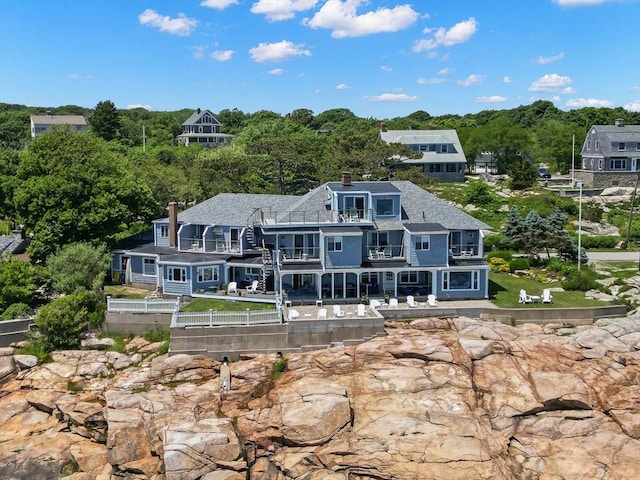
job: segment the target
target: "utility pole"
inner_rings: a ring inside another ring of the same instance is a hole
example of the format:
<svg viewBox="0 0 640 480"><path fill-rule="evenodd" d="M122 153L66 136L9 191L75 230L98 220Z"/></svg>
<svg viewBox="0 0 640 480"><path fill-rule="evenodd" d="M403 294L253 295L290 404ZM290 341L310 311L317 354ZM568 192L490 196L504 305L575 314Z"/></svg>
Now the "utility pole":
<svg viewBox="0 0 640 480"><path fill-rule="evenodd" d="M142 135L143 145L143 153L146 153L146 135L145 126L143 125Z"/></svg>
<svg viewBox="0 0 640 480"><path fill-rule="evenodd" d="M578 258L578 270L581 271L581 247L582 225L582 189L583 185L582 181L578 182L579 188L579 208L578 231L578 250L577 254Z"/></svg>
<svg viewBox="0 0 640 480"><path fill-rule="evenodd" d="M571 180L571 188L574 188L575 184L575 134L573 134L572 147L572 159Z"/></svg>

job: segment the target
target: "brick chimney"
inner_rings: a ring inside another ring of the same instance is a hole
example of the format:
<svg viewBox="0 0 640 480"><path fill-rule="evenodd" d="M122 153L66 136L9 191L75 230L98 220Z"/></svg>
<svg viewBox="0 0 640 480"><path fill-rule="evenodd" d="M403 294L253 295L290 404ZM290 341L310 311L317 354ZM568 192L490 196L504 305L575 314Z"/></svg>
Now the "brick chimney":
<svg viewBox="0 0 640 480"><path fill-rule="evenodd" d="M343 172L342 175L342 185L345 186L351 186L351 176L350 172Z"/></svg>
<svg viewBox="0 0 640 480"><path fill-rule="evenodd" d="M171 202L168 204L169 220L169 245L172 247L177 247L177 230L178 226L177 213L177 202Z"/></svg>

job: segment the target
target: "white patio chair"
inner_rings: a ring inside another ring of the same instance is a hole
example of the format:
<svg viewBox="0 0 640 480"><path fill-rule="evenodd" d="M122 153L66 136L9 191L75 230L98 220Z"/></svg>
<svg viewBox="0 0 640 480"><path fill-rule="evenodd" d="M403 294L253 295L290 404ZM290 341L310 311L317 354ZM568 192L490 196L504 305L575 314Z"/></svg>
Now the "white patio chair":
<svg viewBox="0 0 640 480"><path fill-rule="evenodd" d="M552 303L553 296L552 295L550 290L548 289L544 289L542 293L542 303Z"/></svg>
<svg viewBox="0 0 640 480"><path fill-rule="evenodd" d="M325 308L320 308L319 310L318 308L317 319L319 320L323 320L327 319L327 309Z"/></svg>
<svg viewBox="0 0 640 480"><path fill-rule="evenodd" d="M438 305L438 301L435 294L429 294L427 297L427 304L431 307L435 307Z"/></svg>
<svg viewBox="0 0 640 480"><path fill-rule="evenodd" d="M519 303L527 304L528 303L532 303L532 299L531 298L526 292L526 290L522 289L520 290L519 299Z"/></svg>
<svg viewBox="0 0 640 480"><path fill-rule="evenodd" d="M366 306L363 304L358 304L357 307L356 317L366 317L367 315L366 310Z"/></svg>
<svg viewBox="0 0 640 480"><path fill-rule="evenodd" d="M409 294L406 298L407 303L410 308L414 308L418 307L418 303L415 300L414 296L410 295Z"/></svg>
<svg viewBox="0 0 640 480"><path fill-rule="evenodd" d="M228 285L227 289L227 293L238 293L237 284L237 282L230 282Z"/></svg>
<svg viewBox="0 0 640 480"><path fill-rule="evenodd" d="M290 311L289 309L289 313L288 317L290 321L293 320L297 320L300 316L299 312L297 310L293 309L291 309Z"/></svg>
<svg viewBox="0 0 640 480"><path fill-rule="evenodd" d="M343 318L345 315L345 313L338 304L333 306L333 311L334 317L339 318Z"/></svg>
<svg viewBox="0 0 640 480"><path fill-rule="evenodd" d="M246 287L246 290L248 294L254 294L258 293L258 288L259 282L258 280L254 280L251 285Z"/></svg>
<svg viewBox="0 0 640 480"><path fill-rule="evenodd" d="M397 309L399 304L398 303L398 299L396 298L390 298L389 301L389 308L395 308Z"/></svg>
<svg viewBox="0 0 640 480"><path fill-rule="evenodd" d="M371 299L369 304L370 308L371 309L375 310L377 308L381 306L381 302L379 300L375 299Z"/></svg>

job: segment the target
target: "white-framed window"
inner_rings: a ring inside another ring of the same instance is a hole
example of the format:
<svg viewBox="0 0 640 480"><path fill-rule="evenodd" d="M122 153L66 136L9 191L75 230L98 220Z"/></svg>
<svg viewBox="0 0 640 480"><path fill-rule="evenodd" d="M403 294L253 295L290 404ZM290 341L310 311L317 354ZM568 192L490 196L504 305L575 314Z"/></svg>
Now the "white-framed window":
<svg viewBox="0 0 640 480"><path fill-rule="evenodd" d="M640 142L637 142L636 145L636 151L640 151Z"/></svg>
<svg viewBox="0 0 640 480"><path fill-rule="evenodd" d="M587 140L587 144L586 148L587 150L591 150L591 140Z"/></svg>
<svg viewBox="0 0 640 480"><path fill-rule="evenodd" d="M627 166L626 161L626 159L611 159L609 163L609 169L612 170L626 170Z"/></svg>
<svg viewBox="0 0 640 480"><path fill-rule="evenodd" d="M597 152L600 148L600 142L599 140L595 140L595 149Z"/></svg>
<svg viewBox="0 0 640 480"><path fill-rule="evenodd" d="M169 226L164 224L160 226L160 238L168 238L169 236Z"/></svg>
<svg viewBox="0 0 640 480"><path fill-rule="evenodd" d="M342 237L338 236L336 237L329 237L328 240L328 251L333 252L341 252L342 250Z"/></svg>
<svg viewBox="0 0 640 480"><path fill-rule="evenodd" d="M168 267L168 281L175 282L186 283L186 267Z"/></svg>
<svg viewBox="0 0 640 480"><path fill-rule="evenodd" d="M197 280L199 283L217 281L219 280L219 266L203 266L197 268Z"/></svg>
<svg viewBox="0 0 640 480"><path fill-rule="evenodd" d="M414 241L415 249L418 250L429 250L430 246L430 236L428 235L420 235L415 237L415 243Z"/></svg>
<svg viewBox="0 0 640 480"><path fill-rule="evenodd" d="M448 271L443 273L443 290L479 290L479 284L480 272L476 270L472 271L458 271L452 272Z"/></svg>
<svg viewBox="0 0 640 480"><path fill-rule="evenodd" d="M626 142L619 142L618 145L618 150L621 151L625 151L626 149Z"/></svg>
<svg viewBox="0 0 640 480"><path fill-rule="evenodd" d="M156 263L154 258L143 258L143 275L146 276L155 276L156 274Z"/></svg>
<svg viewBox="0 0 640 480"><path fill-rule="evenodd" d="M442 146L441 144L441 153L448 153L449 151L449 146L447 144L443 144Z"/></svg>

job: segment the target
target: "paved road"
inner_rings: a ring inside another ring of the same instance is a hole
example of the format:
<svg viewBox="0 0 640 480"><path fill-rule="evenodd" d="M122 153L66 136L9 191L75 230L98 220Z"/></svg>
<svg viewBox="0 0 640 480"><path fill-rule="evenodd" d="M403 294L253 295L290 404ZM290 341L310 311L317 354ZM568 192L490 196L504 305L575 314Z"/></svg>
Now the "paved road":
<svg viewBox="0 0 640 480"><path fill-rule="evenodd" d="M621 251L603 252L595 252L587 251L587 255L590 262L593 261L640 261L640 251L635 251L619 250Z"/></svg>

